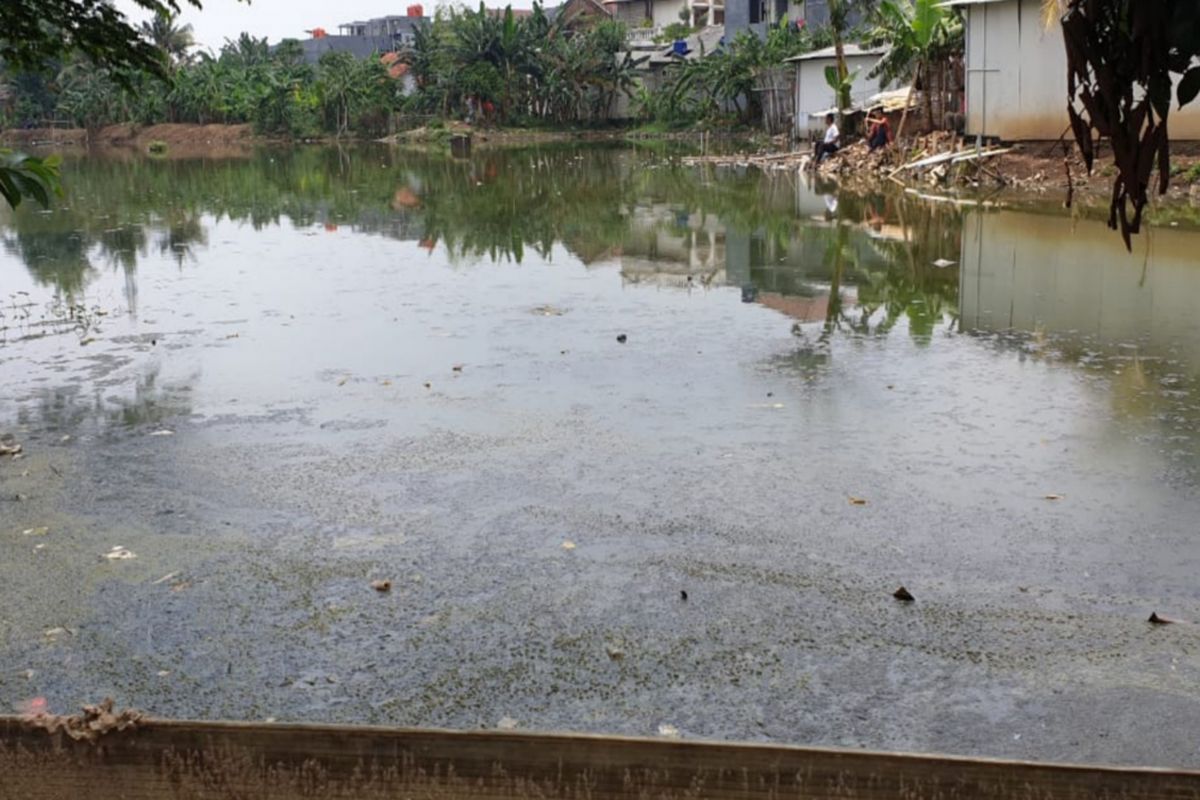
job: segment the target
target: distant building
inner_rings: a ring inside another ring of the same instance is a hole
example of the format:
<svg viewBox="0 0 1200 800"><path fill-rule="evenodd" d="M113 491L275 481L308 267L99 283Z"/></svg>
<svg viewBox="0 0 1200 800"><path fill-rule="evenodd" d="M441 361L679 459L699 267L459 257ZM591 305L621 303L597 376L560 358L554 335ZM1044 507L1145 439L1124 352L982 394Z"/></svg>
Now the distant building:
<svg viewBox="0 0 1200 800"><path fill-rule="evenodd" d="M394 15L344 23L338 26L338 35L329 35L321 28L313 28L311 38L299 41L306 63L317 63L326 52L346 52L361 60L376 55L402 51L412 45L417 27L429 19L424 16L422 5L412 5L405 16Z"/></svg>
<svg viewBox="0 0 1200 800"><path fill-rule="evenodd" d="M786 20L793 22L803 22L808 26L821 27L829 24L829 0L725 0L727 6L724 15L726 34L731 39L742 31L751 31L763 39L768 28ZM857 8L850 13L850 24L855 27L864 21L864 13Z"/></svg>

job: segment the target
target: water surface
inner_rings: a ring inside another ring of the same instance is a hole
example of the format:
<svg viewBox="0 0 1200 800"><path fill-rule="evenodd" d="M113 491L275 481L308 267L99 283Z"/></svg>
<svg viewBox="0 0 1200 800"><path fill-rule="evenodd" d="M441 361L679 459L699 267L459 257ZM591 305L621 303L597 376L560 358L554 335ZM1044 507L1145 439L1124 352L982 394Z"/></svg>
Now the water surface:
<svg viewBox="0 0 1200 800"><path fill-rule="evenodd" d="M50 213L29 207L0 220L0 431L25 445L25 458L0 462L0 707L42 695L59 710L105 696L166 716L492 728L506 716L524 728L652 735L667 723L686 736L1068 760L1200 766L1200 655L1194 626L1149 627L1149 612L1200 620L1199 472L1200 276L1195 229L1162 227L1132 256L1100 222L1027 205L1001 211L895 196L856 197L794 177L684 168L655 150L621 147L480 153L468 161L370 148L271 150L217 160L78 159L67 164L68 199ZM903 583L918 599L907 607L890 596ZM369 588L376 577L394 581L389 595ZM119 544L136 559L104 559Z"/></svg>

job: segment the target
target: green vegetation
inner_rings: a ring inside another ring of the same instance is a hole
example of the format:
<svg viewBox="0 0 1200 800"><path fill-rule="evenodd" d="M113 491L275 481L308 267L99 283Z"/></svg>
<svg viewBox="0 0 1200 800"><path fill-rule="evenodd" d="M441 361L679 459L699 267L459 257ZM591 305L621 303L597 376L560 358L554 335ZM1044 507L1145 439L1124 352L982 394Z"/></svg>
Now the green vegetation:
<svg viewBox="0 0 1200 800"><path fill-rule="evenodd" d="M625 27L608 19L575 29L565 28L536 5L531 16L517 18L509 7L501 15L487 10L481 4L478 10L462 9L439 13L433 22L419 28L408 61L417 85L417 93L405 103L409 110L450 117L470 117L503 124L566 124L603 121L611 117L618 94L631 95L635 84L635 68L642 62L624 51Z"/></svg>

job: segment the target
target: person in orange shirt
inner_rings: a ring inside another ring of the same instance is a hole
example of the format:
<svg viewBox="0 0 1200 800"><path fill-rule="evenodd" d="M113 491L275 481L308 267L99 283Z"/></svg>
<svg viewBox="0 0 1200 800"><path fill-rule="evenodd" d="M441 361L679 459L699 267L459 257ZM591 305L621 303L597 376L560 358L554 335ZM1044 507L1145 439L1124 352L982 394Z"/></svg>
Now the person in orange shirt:
<svg viewBox="0 0 1200 800"><path fill-rule="evenodd" d="M869 151L873 152L878 149L888 146L893 139L889 121L883 111L882 106L877 106L870 111L866 120L867 126L867 138Z"/></svg>

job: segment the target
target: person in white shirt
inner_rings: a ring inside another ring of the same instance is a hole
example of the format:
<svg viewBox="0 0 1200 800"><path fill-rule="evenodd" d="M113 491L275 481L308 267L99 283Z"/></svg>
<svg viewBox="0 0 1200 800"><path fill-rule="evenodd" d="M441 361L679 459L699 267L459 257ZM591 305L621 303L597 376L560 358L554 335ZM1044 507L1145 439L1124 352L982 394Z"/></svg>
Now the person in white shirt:
<svg viewBox="0 0 1200 800"><path fill-rule="evenodd" d="M829 156L837 153L840 145L840 132L836 124L834 115L832 113L825 115L826 129L823 141L818 148L817 161L822 162Z"/></svg>

